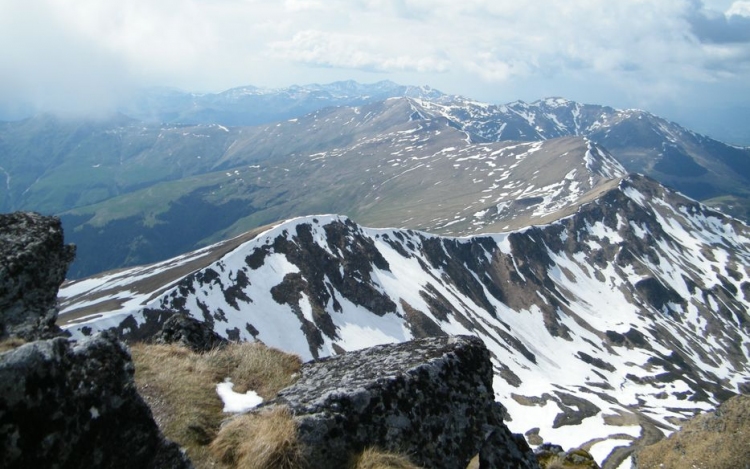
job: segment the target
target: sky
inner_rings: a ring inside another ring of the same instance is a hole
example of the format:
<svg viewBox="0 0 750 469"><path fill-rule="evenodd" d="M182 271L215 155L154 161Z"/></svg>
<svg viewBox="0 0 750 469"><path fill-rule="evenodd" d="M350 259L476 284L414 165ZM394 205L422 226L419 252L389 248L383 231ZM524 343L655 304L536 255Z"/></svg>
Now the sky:
<svg viewBox="0 0 750 469"><path fill-rule="evenodd" d="M422 85L492 103L560 96L581 102L650 110L682 121L708 116L718 108L750 109L750 0L182 0L0 0L0 110L21 115L29 110L83 113L112 110L135 90L149 86L166 86L194 92L217 92L237 86L250 85L273 88L350 79L368 83L387 79L403 84ZM749 128L750 123L734 122L735 126Z"/></svg>

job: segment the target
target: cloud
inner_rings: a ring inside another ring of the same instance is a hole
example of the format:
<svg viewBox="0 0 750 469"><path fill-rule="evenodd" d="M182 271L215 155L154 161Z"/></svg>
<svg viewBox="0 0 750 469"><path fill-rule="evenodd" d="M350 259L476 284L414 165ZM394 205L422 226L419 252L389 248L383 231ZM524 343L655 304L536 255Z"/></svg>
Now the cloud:
<svg viewBox="0 0 750 469"><path fill-rule="evenodd" d="M702 42L723 44L726 43L746 43L750 42L750 2L735 2L729 10L725 13L704 9L696 10L690 15L689 19L692 31Z"/></svg>
<svg viewBox="0 0 750 469"><path fill-rule="evenodd" d="M735 1L725 13L727 17L737 16L750 17L750 1Z"/></svg>
<svg viewBox="0 0 750 469"><path fill-rule="evenodd" d="M357 0L177 0L109 2L98 0L0 0L0 102L25 101L41 108L90 108L105 104L113 105L133 88L146 85L164 85L199 91L216 91L245 84L276 86L340 79L380 80L384 74L397 81L446 87L449 91L470 95L480 88L499 98L506 90L586 96L587 90L598 89L600 96L626 96L639 100L667 94L679 100L680 92L702 84L750 81L750 1L720 2L727 7L725 13L699 0L619 0L613 3L596 0Z"/></svg>
<svg viewBox="0 0 750 469"><path fill-rule="evenodd" d="M409 71L424 73L445 71L448 65L447 61L431 55L421 56L403 55L394 50L390 52L375 39L371 37L348 34L329 33L315 30L306 30L295 34L291 40L273 43L269 46L270 54L276 57L317 66L350 69L359 69L378 72Z"/></svg>
<svg viewBox="0 0 750 469"><path fill-rule="evenodd" d="M316 10L324 8L322 2L312 0L285 0L284 6L287 11L293 12L297 12L311 10Z"/></svg>

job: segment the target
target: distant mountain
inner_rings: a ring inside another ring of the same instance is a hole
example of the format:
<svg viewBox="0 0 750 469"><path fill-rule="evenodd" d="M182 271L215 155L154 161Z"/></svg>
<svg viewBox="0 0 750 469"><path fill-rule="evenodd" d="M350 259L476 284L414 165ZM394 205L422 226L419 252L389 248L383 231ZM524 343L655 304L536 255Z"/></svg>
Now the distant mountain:
<svg viewBox="0 0 750 469"><path fill-rule="evenodd" d="M34 210L63 216L67 235L82 247L70 275L78 277L109 269L161 260L271 222L312 213L339 212L371 226L397 226L453 235L509 230L531 223L543 223L576 209L576 203L609 179L631 172L641 172L739 218L750 220L750 149L732 147L694 133L643 111L624 111L552 98L529 104L518 102L498 107L444 94L426 87L404 87L386 81L372 85L342 82L276 90L242 88L200 98L233 105L236 111L254 109L246 99L278 100L319 108L308 114L252 127L235 127L218 124L176 124L144 123L122 115L96 120L67 120L46 116L0 125L0 210ZM360 105L331 107L331 103L375 100L391 94L399 96ZM587 158L607 163L602 168L586 163Z"/></svg>
<svg viewBox="0 0 750 469"><path fill-rule="evenodd" d="M223 155L231 145L241 138L241 130L215 125L191 126L165 125L147 125L122 115L101 119L62 119L48 114L17 122L0 123L0 210L9 212L15 210L33 210L51 214L98 202L166 180L173 180L210 171L214 161Z"/></svg>
<svg viewBox="0 0 750 469"><path fill-rule="evenodd" d="M305 135L279 135L276 120L288 114L295 117L342 103L360 103L381 100L390 96L404 94L426 98L440 93L427 88L401 86L388 82L372 85L360 85L355 82L340 82L329 85L315 85L278 90L253 91L252 87L232 90L210 97L221 102L232 103L245 113L257 108L247 100L258 99L275 101L289 99L289 104L267 103L257 106L258 111L268 115L259 121L272 124L255 127L230 127L223 125L221 119L208 119L208 123L172 123L166 118L153 122L139 120L122 114L101 118L62 118L47 114L15 122L0 122L0 211L32 210L56 214L72 208L88 205L155 184L213 171L220 168L235 167L254 160L284 156L292 152L328 149L343 142L323 135L338 130L324 129ZM180 96L179 101L195 95L161 91L167 97ZM368 131L377 132L377 128L369 126Z"/></svg>
<svg viewBox="0 0 750 469"><path fill-rule="evenodd" d="M750 216L750 149L731 146L692 132L674 123L640 110L619 110L605 106L582 104L559 98L547 98L530 104L519 101L503 105L489 105L458 97L446 96L436 100L423 102L425 107L454 121L464 130L490 141L518 140L523 141L535 141L566 136L585 136L610 151L628 172L643 173L694 198L704 201L732 215L748 220Z"/></svg>
<svg viewBox="0 0 750 469"><path fill-rule="evenodd" d="M96 204L68 211L62 214L68 238L79 246L78 258L68 273L74 278L118 267L158 261L284 218L324 212L343 213L369 225L405 227L446 234L461 234L502 231L551 220L573 212L580 202L626 171L604 150L583 138L565 138L533 143L504 142L475 143L471 135L458 129L446 117L429 115L410 99L393 99L358 108L331 108L301 118L253 130L255 136L233 144L224 157L214 160L213 165L228 169L174 181L161 183ZM276 150L281 155L261 160L263 155Z"/></svg>
<svg viewBox="0 0 750 469"><path fill-rule="evenodd" d="M276 89L270 89L247 86L230 89L221 93L196 94L169 89L157 88L144 90L127 106L120 110L125 114L145 122L195 124L221 124L227 126L253 126L298 117L326 107L359 106L395 97L411 97L425 99L434 99L444 94L427 86L403 86L387 80L371 84L362 84L350 80L323 84L315 84Z"/></svg>
<svg viewBox="0 0 750 469"><path fill-rule="evenodd" d="M76 337L112 327L129 337L162 321L169 310L183 311L209 324L221 335L235 339L256 339L311 359L377 344L445 334L472 334L481 337L493 353L497 399L509 408L511 430L524 432L533 445L546 441L569 447L585 445L605 468L620 468L637 446L646 444L675 429L677 420L711 408L734 393L750 391L750 229L745 225L672 191L644 176L627 176L603 187L569 215L551 222L506 233L450 238L410 230L364 228L341 216L323 216L299 218L154 265L115 272L67 284L61 289L62 322Z"/></svg>
<svg viewBox="0 0 750 469"><path fill-rule="evenodd" d="M161 90L151 90L135 101L133 107L123 112L138 118L162 122L215 123L226 125L256 125L292 118L330 106L359 106L394 97L408 97L420 100L429 110L441 113L475 136L492 141L518 140L533 141L568 136L586 136L612 152L630 172L643 173L723 211L746 220L750 220L750 150L725 144L687 130L680 126L641 110L620 110L605 106L575 103L562 98L547 98L529 104L521 101L500 105L481 103L464 97L448 95L427 87L403 86L387 81L366 85L351 81L320 85L295 86L281 89L264 89L252 87L235 88L222 93L200 95Z"/></svg>

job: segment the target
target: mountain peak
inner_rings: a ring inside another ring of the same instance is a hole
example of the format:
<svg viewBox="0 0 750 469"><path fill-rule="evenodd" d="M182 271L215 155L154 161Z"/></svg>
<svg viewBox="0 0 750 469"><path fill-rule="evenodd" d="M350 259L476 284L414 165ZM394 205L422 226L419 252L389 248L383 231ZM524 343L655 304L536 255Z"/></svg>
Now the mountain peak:
<svg viewBox="0 0 750 469"><path fill-rule="evenodd" d="M578 104L562 97L547 97L534 102L533 105L544 105L551 108L562 107L568 106L572 104L573 105Z"/></svg>
<svg viewBox="0 0 750 469"><path fill-rule="evenodd" d="M588 147L584 158L587 169L592 173L608 179L621 178L629 174L626 170L614 156L602 147L592 142L588 139L584 139Z"/></svg>

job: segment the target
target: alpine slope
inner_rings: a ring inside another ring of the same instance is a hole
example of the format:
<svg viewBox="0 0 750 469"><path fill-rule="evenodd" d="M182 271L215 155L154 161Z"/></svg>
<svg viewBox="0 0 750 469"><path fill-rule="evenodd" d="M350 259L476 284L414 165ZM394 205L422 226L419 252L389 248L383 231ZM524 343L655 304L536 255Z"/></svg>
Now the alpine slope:
<svg viewBox="0 0 750 469"><path fill-rule="evenodd" d="M615 176L570 212L546 223L499 234L480 234L457 238L404 229L370 229L337 214L297 218L157 264L121 270L65 284L60 292L60 323L76 338L110 328L125 338L136 338L155 328L177 310L210 324L217 333L234 340L255 340L312 359L381 344L449 334L471 334L481 338L493 354L495 397L508 408L510 429L524 434L532 446L551 441L566 448L584 446L606 468L628 467L633 450L675 430L683 419L713 407L733 394L750 390L750 230L747 225L666 188L645 176Z"/></svg>

